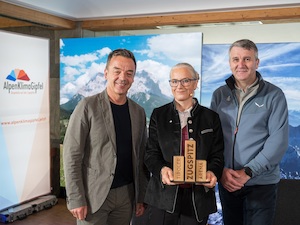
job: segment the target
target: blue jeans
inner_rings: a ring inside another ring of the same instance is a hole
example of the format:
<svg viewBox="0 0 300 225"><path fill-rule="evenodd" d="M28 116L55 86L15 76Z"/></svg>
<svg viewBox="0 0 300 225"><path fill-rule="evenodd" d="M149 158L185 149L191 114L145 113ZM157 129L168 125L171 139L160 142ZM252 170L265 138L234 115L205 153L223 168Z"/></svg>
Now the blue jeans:
<svg viewBox="0 0 300 225"><path fill-rule="evenodd" d="M219 193L222 206L223 219L224 225L273 225L273 220L274 220L276 204L278 184L265 185L245 186L240 190L233 192L228 192L219 182Z"/></svg>

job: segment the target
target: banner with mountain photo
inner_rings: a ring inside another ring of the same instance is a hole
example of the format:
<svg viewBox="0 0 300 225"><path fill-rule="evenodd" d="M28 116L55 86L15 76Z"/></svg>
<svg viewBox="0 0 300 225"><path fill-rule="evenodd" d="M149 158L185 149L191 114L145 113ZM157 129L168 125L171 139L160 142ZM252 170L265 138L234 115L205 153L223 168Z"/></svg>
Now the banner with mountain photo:
<svg viewBox="0 0 300 225"><path fill-rule="evenodd" d="M132 51L136 57L137 65L137 69L134 82L127 95L138 103L145 109L148 121L154 107L155 108L172 100L171 89L168 82L169 78L169 73L172 66L180 62L187 62L194 66L199 75L201 71L202 33L179 33L177 34L170 34L148 35L87 38L69 38L60 40L60 47L61 51L60 60L60 92L61 122L63 126L71 113L79 101L84 97L92 95L104 90L106 83L103 74L108 54L113 50L119 48L125 48ZM200 85L196 91L195 96L200 100Z"/></svg>
<svg viewBox="0 0 300 225"><path fill-rule="evenodd" d="M60 40L60 116L61 138L61 155L63 151L63 141L69 118L75 107L80 100L85 97L96 94L104 90L106 83L104 76L104 70L108 54L113 50L120 48L125 48L132 51L136 57L137 65L137 69L133 84L128 93L128 96L142 106L146 111L147 123L154 108L169 102L173 99L168 80L171 67L180 62L187 62L192 64L201 77L202 34L202 33L199 32L195 33L162 34L152 35L122 36L85 38L68 38ZM200 81L198 87L195 92L195 96L200 100ZM61 165L61 186L64 187L64 177Z"/></svg>

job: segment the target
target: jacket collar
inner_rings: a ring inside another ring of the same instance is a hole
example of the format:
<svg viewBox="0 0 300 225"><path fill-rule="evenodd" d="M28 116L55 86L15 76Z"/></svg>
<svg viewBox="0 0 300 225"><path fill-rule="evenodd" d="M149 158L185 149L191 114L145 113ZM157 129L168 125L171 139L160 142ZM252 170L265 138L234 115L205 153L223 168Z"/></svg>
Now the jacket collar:
<svg viewBox="0 0 300 225"><path fill-rule="evenodd" d="M193 98L193 99L195 102L194 107L193 105L193 109L192 107L190 114L191 112L191 116L193 116L195 112L199 107L199 104L197 98ZM172 106L174 110L176 113L177 115L178 113L178 112L176 108L175 98L172 102Z"/></svg>
<svg viewBox="0 0 300 225"><path fill-rule="evenodd" d="M232 75L224 81L226 82L226 83L228 87L232 90L236 89L235 88L235 79L233 75ZM259 81L258 80L259 84L258 93L261 90L265 83L265 82L262 77L260 73L257 71L256 70L256 75Z"/></svg>

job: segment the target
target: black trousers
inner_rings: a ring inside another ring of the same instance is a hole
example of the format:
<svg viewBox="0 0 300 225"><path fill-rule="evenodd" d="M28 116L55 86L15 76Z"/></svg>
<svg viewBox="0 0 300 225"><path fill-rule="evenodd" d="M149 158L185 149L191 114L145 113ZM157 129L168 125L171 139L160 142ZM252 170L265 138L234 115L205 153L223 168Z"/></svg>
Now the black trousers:
<svg viewBox="0 0 300 225"><path fill-rule="evenodd" d="M178 196L174 213L170 213L164 210L160 209L157 208L153 206L149 206L149 215L148 220L149 218L147 225L205 225L207 224L208 216L205 218L199 223L196 218L194 208L192 202L192 189L190 188L179 188Z"/></svg>

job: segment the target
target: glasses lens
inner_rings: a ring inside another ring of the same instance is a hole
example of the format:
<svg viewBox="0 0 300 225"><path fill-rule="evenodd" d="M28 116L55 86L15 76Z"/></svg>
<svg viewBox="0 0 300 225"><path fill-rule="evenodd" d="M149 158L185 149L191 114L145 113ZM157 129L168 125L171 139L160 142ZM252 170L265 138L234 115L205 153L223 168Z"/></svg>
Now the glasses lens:
<svg viewBox="0 0 300 225"><path fill-rule="evenodd" d="M194 79L184 78L186 79L179 80L175 79L169 80L170 86L174 87L178 86L178 85L180 82L182 86L186 87L190 85L191 81L192 81L196 80Z"/></svg>
<svg viewBox="0 0 300 225"><path fill-rule="evenodd" d="M178 85L178 80L174 79L170 80L169 79L170 86L174 87Z"/></svg>
<svg viewBox="0 0 300 225"><path fill-rule="evenodd" d="M184 86L189 86L190 82L190 79L183 79L182 81L181 79L181 84Z"/></svg>

